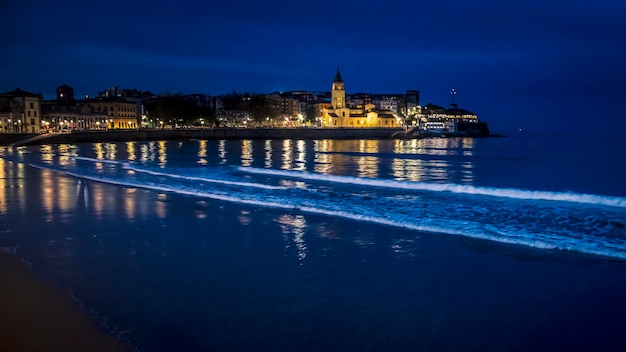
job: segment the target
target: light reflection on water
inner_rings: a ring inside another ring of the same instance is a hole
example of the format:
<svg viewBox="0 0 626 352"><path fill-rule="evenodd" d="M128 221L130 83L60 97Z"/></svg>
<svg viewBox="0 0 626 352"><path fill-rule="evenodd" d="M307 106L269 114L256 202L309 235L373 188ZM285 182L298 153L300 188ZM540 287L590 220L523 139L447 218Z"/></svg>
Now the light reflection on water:
<svg viewBox="0 0 626 352"><path fill-rule="evenodd" d="M205 140L201 140L199 141L198 152L198 164L204 165L208 164L208 161L206 160L207 156L207 141Z"/></svg>
<svg viewBox="0 0 626 352"><path fill-rule="evenodd" d="M46 163L48 164L52 164L54 159L53 150L52 146L50 145L42 145L41 147L40 145L41 160Z"/></svg>
<svg viewBox="0 0 626 352"><path fill-rule="evenodd" d="M135 142L126 142L126 149L128 156L128 160L131 161L135 161L136 159L136 147Z"/></svg>
<svg viewBox="0 0 626 352"><path fill-rule="evenodd" d="M253 160L253 155L252 142L249 140L242 140L241 143L241 165L244 166L251 166L254 159Z"/></svg>
<svg viewBox="0 0 626 352"><path fill-rule="evenodd" d="M322 140L314 142L314 148L313 150L315 154L314 163L315 164L314 171L318 173L325 174L330 174L332 169L332 159L333 155L327 152L332 148L332 140Z"/></svg>
<svg viewBox="0 0 626 352"><path fill-rule="evenodd" d="M300 261L304 260L307 255L307 246L305 240L305 235L308 225L304 215L281 214L275 221L280 225L285 243L285 252L288 253L291 246L292 246L292 242L296 249L298 258Z"/></svg>
<svg viewBox="0 0 626 352"><path fill-rule="evenodd" d="M158 144L158 154L159 166L163 168L165 168L167 163L167 143L164 141L159 141Z"/></svg>
<svg viewBox="0 0 626 352"><path fill-rule="evenodd" d="M399 180L404 180L416 182L422 181L425 177L425 168L422 160L418 159L410 159L394 158L392 164L393 175L394 179Z"/></svg>
<svg viewBox="0 0 626 352"><path fill-rule="evenodd" d="M0 213L4 214L11 208L15 207L14 203L11 203L11 200L17 203L17 206L22 213L26 208L26 201L23 197L25 193L25 185L23 184L24 172L24 164L17 164L6 162L0 157Z"/></svg>
<svg viewBox="0 0 626 352"><path fill-rule="evenodd" d="M271 140L266 140L264 143L264 147L265 155L264 159L265 163L264 166L267 168L271 168L273 163L272 162L272 157L273 153L272 142Z"/></svg>
<svg viewBox="0 0 626 352"><path fill-rule="evenodd" d="M220 164L255 167L276 168L317 173L424 182L440 182L470 184L475 182L475 167L473 158L476 140L468 138L442 138L438 139L390 140L252 140L233 141L221 140L202 140L179 142L158 141L153 142L95 143L88 145L45 145L37 147L41 163L53 166L77 166L75 156L86 156L101 160L116 160L150 164L154 163L161 168L176 167L185 160L190 160L194 166L207 166L215 160ZM75 181L61 181L50 171L43 170L40 182L42 203L47 212L56 208L64 212L79 204L85 207L91 207L96 214L122 206L126 217L132 221L137 215L135 192L125 191L123 202L118 204L102 191L102 187L93 182L80 184ZM26 190L19 180L23 176L25 164L11 165L0 159L0 211L5 212L8 206L5 200L10 195L18 201L13 206L22 210L26 209ZM307 183L286 179L290 187L305 188ZM99 173L111 172L105 163L94 163ZM33 149L21 148L15 153L24 159ZM166 218L165 207L157 205L158 218ZM46 219L50 220L52 215L48 214ZM187 152L189 159L183 158ZM169 159L168 154L176 158Z"/></svg>
<svg viewBox="0 0 626 352"><path fill-rule="evenodd" d="M287 139L283 141L282 154L282 164L281 169L291 169L292 161L293 163L292 144L292 140Z"/></svg>
<svg viewBox="0 0 626 352"><path fill-rule="evenodd" d="M296 143L296 148L295 167L292 169L299 171L306 171L306 145L304 140L298 140Z"/></svg>
<svg viewBox="0 0 626 352"><path fill-rule="evenodd" d="M370 155L371 153L375 154L378 153L379 149L378 141L370 140L361 140L359 144L359 152L363 153L367 153L367 155L358 157L357 161L358 165L358 177L364 177L377 178L379 174L379 159L375 156Z"/></svg>
<svg viewBox="0 0 626 352"><path fill-rule="evenodd" d="M227 162L226 158L227 154L226 149L226 141L224 140L219 140L218 143L218 157L219 157L221 161L220 164L223 164Z"/></svg>

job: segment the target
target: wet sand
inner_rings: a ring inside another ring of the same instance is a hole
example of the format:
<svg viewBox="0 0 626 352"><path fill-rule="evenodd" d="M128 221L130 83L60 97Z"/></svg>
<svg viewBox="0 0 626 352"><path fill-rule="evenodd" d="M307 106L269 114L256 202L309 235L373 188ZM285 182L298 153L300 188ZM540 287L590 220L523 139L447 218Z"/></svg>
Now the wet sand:
<svg viewBox="0 0 626 352"><path fill-rule="evenodd" d="M132 351L123 342L108 334L94 323L89 317L66 292L50 283L43 280L30 271L26 265L6 249L0 247L0 328L0 352L25 351Z"/></svg>

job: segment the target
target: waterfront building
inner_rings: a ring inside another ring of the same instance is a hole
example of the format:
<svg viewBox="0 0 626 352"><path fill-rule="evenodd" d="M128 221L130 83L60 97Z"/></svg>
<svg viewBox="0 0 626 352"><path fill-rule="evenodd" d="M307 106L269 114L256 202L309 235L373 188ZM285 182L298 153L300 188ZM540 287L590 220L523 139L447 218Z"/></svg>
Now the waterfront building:
<svg viewBox="0 0 626 352"><path fill-rule="evenodd" d="M418 113L420 108L419 95L419 91L415 90L407 90L404 99L402 106L402 114L406 116L410 116L414 115Z"/></svg>
<svg viewBox="0 0 626 352"><path fill-rule="evenodd" d="M102 114L107 116L108 120L106 122L107 129L137 129L138 125L137 114L138 116L137 105L138 104L116 99L103 99L101 100L95 100L88 103L91 109L90 109L95 114L101 115Z"/></svg>
<svg viewBox="0 0 626 352"><path fill-rule="evenodd" d="M74 89L68 85L64 84L56 88L56 100L58 104L67 105L73 104L74 102Z"/></svg>
<svg viewBox="0 0 626 352"><path fill-rule="evenodd" d="M457 104L452 103L448 109L428 103L417 116L418 118L418 125L420 132L436 134L466 135L475 134L484 134L487 129L486 124L479 122L477 115L467 110L458 108Z"/></svg>
<svg viewBox="0 0 626 352"><path fill-rule="evenodd" d="M445 111L447 119L458 121L467 122L477 122L478 118L476 114L467 110L458 108L458 105L453 103L454 104L450 104L450 108Z"/></svg>
<svg viewBox="0 0 626 352"><path fill-rule="evenodd" d="M17 88L16 90L0 94L0 132L25 133L32 133L39 132L41 128L41 109L40 105L43 97L39 94L31 93Z"/></svg>
<svg viewBox="0 0 626 352"><path fill-rule="evenodd" d="M346 97L345 85L338 69L332 84L330 107L324 109L322 114L321 125L324 127L341 127L362 128L381 127L385 128L400 127L402 124L400 119L395 117L393 111L387 110L378 110L375 105L363 99L364 104L358 104L357 100L351 101L349 106Z"/></svg>
<svg viewBox="0 0 626 352"><path fill-rule="evenodd" d="M299 101L298 99L287 93L274 93L266 96L271 101L274 108L278 111L280 115L279 117L281 120L286 118L291 119L300 114Z"/></svg>
<svg viewBox="0 0 626 352"><path fill-rule="evenodd" d="M142 105L136 102L127 101L123 98L104 98L101 96L95 99L89 99L87 95L85 100L74 100L73 93L73 89L69 86L63 85L57 88L57 100L43 101L41 104L41 125L43 130L60 131L67 132L77 130L131 129L138 129L138 115L140 114Z"/></svg>
<svg viewBox="0 0 626 352"><path fill-rule="evenodd" d="M377 110L382 110L396 112L398 109L398 101L397 97L393 96L380 96L373 99L372 102L375 106Z"/></svg>

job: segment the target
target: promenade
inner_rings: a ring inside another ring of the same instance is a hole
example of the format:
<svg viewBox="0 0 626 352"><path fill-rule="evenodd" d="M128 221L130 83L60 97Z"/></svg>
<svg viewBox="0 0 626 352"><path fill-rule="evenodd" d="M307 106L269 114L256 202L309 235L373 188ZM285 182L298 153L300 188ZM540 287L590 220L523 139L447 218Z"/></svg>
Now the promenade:
<svg viewBox="0 0 626 352"><path fill-rule="evenodd" d="M11 145L16 146L34 144L50 144L129 141L164 140L203 139L380 139L393 138L396 133L404 131L404 128L206 128L202 129L150 129L95 131L77 131L69 133L50 133L38 136L37 134L0 134L0 145Z"/></svg>

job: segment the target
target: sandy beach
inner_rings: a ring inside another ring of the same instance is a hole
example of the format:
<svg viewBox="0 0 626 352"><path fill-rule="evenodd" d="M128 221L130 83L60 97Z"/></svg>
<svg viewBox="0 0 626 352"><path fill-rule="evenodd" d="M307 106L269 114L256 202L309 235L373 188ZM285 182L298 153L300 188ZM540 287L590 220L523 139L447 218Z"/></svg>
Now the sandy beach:
<svg viewBox="0 0 626 352"><path fill-rule="evenodd" d="M94 324L90 318L66 292L50 283L38 277L22 262L6 248L0 248L0 281L2 285L0 292L0 352L24 351L131 351L129 347Z"/></svg>

